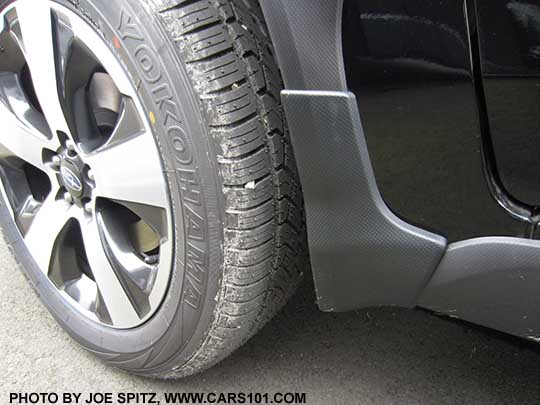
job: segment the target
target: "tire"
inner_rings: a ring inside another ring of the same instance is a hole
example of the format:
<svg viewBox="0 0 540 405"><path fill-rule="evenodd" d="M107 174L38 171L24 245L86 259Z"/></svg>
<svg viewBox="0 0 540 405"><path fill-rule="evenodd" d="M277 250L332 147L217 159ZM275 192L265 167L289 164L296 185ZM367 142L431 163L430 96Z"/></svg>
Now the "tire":
<svg viewBox="0 0 540 405"><path fill-rule="evenodd" d="M163 301L152 316L139 326L128 328L113 328L88 319L70 304L38 268L10 214L9 201L2 196L0 216L5 238L40 297L61 326L80 344L112 366L143 376L158 378L180 378L205 370L225 358L249 339L284 305L295 289L308 263L302 197L280 97L282 84L261 10L255 0L79 0L53 0L83 19L106 41L128 74L151 125L165 176L171 206L174 249L171 274ZM134 174L143 161L128 159L122 164L132 165ZM1 9L12 2L0 2Z"/></svg>

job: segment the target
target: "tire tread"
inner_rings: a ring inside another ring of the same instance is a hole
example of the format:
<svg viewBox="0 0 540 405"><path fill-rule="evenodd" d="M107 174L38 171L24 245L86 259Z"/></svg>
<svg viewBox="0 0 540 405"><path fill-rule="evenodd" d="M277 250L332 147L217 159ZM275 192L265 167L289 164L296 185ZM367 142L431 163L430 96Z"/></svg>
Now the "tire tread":
<svg viewBox="0 0 540 405"><path fill-rule="evenodd" d="M186 66L193 85L200 98L201 109L206 116L218 158L219 168L225 199L225 263L221 289L217 301L213 323L199 349L186 363L175 365L173 370L153 376L163 378L180 378L205 369L226 357L258 331L284 304L295 289L308 262L302 197L283 109L280 102L280 92L283 87L280 73L274 59L271 44L260 7L255 0L169 0L160 12L166 27L169 31Z"/></svg>

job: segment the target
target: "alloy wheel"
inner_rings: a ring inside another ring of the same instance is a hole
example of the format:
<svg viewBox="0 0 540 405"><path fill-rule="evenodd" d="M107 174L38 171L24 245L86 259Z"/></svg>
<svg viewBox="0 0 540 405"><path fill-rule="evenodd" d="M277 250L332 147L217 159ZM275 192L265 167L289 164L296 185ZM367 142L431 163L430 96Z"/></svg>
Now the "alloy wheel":
<svg viewBox="0 0 540 405"><path fill-rule="evenodd" d="M165 297L172 265L171 207L163 168L151 127L134 87L114 53L114 45L107 42L83 19L59 4L47 1L17 0L0 14L0 174L4 198L8 203L12 217L30 254L40 269L63 297L80 312L96 322L115 328L132 328L141 325L155 313Z"/></svg>

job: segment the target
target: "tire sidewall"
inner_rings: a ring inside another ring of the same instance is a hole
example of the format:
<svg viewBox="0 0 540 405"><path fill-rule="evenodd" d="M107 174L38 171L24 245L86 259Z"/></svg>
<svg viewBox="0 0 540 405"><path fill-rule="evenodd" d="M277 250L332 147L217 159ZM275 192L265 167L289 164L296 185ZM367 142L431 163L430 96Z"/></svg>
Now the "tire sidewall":
<svg viewBox="0 0 540 405"><path fill-rule="evenodd" d="M82 346L121 367L129 369L156 368L174 358L174 364L183 364L200 347L212 322L223 269L223 253L222 200L216 158L197 96L177 52L150 6L142 1L116 0L54 0L67 7L86 20L104 38L123 65L139 92L140 100L149 115L167 179L173 214L174 260L168 292L161 306L151 319L141 326L130 330L118 330L98 324L85 317L62 297L32 259L14 224L4 200L0 208L0 217L6 238L48 309L66 331ZM131 162L136 176L137 162Z"/></svg>

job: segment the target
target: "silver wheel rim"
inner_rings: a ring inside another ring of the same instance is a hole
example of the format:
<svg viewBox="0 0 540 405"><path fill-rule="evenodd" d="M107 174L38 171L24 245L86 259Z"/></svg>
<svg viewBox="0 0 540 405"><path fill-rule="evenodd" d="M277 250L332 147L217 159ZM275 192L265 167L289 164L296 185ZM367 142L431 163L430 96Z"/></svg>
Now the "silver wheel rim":
<svg viewBox="0 0 540 405"><path fill-rule="evenodd" d="M135 88L108 44L80 17L65 7L49 1L17 0L0 13L0 174L3 195L9 206L11 215L34 261L63 298L84 315L96 322L114 328L124 329L138 327L154 314L165 297L172 265L171 209L164 172L151 128Z"/></svg>

